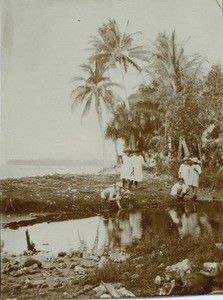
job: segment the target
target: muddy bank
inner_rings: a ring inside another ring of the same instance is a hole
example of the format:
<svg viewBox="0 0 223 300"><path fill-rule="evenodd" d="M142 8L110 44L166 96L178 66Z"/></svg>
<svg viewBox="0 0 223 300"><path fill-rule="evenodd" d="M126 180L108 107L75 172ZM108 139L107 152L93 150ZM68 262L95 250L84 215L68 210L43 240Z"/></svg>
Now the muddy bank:
<svg viewBox="0 0 223 300"><path fill-rule="evenodd" d="M57 214L56 218L61 219L66 218L70 215L75 218L79 218L91 216L102 212L108 209L113 210L117 209L116 204L107 203L100 198L100 193L103 189L119 180L119 173L110 175L106 174L80 175L51 175L40 177L28 177L16 179L9 179L1 180L2 202L2 212L9 214L22 213L41 213L35 217L42 223L46 213L52 213ZM145 173L144 180L138 189L133 188L128 200L123 200L123 208L140 207L145 208L163 206L173 202L169 194L173 181L170 177ZM201 200L218 200L220 196L200 189L197 197Z"/></svg>

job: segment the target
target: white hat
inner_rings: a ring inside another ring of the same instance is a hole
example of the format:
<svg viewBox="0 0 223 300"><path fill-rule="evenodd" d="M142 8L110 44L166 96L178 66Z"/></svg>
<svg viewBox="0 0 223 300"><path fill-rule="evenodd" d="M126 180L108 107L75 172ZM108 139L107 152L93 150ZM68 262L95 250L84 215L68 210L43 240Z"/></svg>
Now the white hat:
<svg viewBox="0 0 223 300"><path fill-rule="evenodd" d="M199 159L195 157L196 158L191 158L191 161L195 163L201 164L201 161L197 160Z"/></svg>

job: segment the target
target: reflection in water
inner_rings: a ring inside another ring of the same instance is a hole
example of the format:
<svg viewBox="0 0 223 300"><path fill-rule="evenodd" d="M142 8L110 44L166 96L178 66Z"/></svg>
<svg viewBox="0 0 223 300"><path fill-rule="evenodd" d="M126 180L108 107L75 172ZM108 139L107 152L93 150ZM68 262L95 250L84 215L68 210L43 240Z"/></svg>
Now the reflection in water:
<svg viewBox="0 0 223 300"><path fill-rule="evenodd" d="M18 229L14 230L7 228L1 230L2 238L5 244L4 251L8 251L17 255L26 249L25 230L29 229L31 240L35 243L38 250L45 250L49 251L53 254L71 249L76 250L86 249L94 251L103 251L107 249L112 250L129 245L136 239L159 239L164 236L172 236L175 238L178 234L171 224L171 219L177 225L177 229L181 237L190 236L198 237L202 235L211 236L214 229L218 229L218 223L203 212L199 212L193 203L186 203L170 209L166 212L165 208L150 208L149 210L135 211L123 211L113 214L109 211L102 216L97 216L89 218L63 221L61 222L41 223L30 226L19 227ZM221 225L222 211L218 205L203 203L203 209L210 215L218 217ZM202 203L198 206L201 210Z"/></svg>
<svg viewBox="0 0 223 300"><path fill-rule="evenodd" d="M5 245L4 250L14 254L18 254L27 249L25 237L25 230L28 228L32 241L35 242L37 250L46 250L56 254L61 251L68 251L69 249L78 250L102 250L107 248L112 249L125 246L131 243L134 238L140 238L142 234L141 223L141 212L127 212L121 211L115 215L105 218L101 216L75 220L69 220L61 222L41 223L30 226L19 227L15 230L4 228L1 231Z"/></svg>
<svg viewBox="0 0 223 300"><path fill-rule="evenodd" d="M197 237L203 235L205 235L212 236L213 232L214 229L218 229L218 222L208 217L208 215L203 212L198 212L196 207L194 203L189 202L181 205L177 207L169 209L168 212L173 222L178 225L178 231L181 237L190 236Z"/></svg>
<svg viewBox="0 0 223 300"><path fill-rule="evenodd" d="M119 211L116 215L112 217L108 217L108 219L104 219L104 224L107 230L107 245L108 249L114 249L121 246L125 246L131 244L134 239L140 239L142 235L142 227L141 220L142 222L141 212L136 212L132 213L121 211Z"/></svg>

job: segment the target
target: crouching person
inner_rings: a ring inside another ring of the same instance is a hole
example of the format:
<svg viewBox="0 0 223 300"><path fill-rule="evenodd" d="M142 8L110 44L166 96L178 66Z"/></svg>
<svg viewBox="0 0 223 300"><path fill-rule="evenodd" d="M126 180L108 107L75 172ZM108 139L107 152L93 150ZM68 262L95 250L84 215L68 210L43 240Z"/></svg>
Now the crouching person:
<svg viewBox="0 0 223 300"><path fill-rule="evenodd" d="M123 187L122 188L122 183L119 182L114 185L107 188L101 192L101 196L103 200L104 199L110 201L116 201L117 205L118 205L119 209L122 209L120 202L120 200L124 197L125 191Z"/></svg>
<svg viewBox="0 0 223 300"><path fill-rule="evenodd" d="M190 188L187 188L184 182L184 179L182 178L178 178L178 182L174 184L171 190L171 195L175 198L181 200L183 200L185 195L188 193L189 189Z"/></svg>

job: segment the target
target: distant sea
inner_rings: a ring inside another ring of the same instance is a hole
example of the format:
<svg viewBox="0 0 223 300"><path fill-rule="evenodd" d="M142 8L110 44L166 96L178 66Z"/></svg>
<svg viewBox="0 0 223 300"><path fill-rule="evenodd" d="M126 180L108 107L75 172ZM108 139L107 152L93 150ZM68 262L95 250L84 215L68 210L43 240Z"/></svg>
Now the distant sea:
<svg viewBox="0 0 223 300"><path fill-rule="evenodd" d="M33 165L16 165L4 164L0 166L0 179L12 178L16 178L36 176L51 175L56 173L61 174L90 174L95 173L103 169L103 166L65 166L61 165L55 166Z"/></svg>

